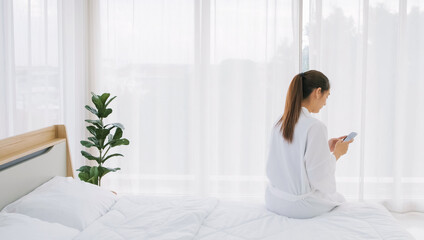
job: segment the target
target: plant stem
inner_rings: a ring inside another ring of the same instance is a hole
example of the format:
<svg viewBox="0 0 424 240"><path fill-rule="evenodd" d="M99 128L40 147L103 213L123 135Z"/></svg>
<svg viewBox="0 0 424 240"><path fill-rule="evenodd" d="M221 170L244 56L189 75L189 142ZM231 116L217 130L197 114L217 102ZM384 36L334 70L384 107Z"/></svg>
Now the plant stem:
<svg viewBox="0 0 424 240"><path fill-rule="evenodd" d="M102 159L103 161L102 153L102 149L103 148L99 149L99 169L102 165ZM98 177L98 186L102 185L101 184L101 177ZM103 118L100 118L100 122L101 122L102 129L104 129L103 122ZM103 143L104 145L104 140Z"/></svg>
<svg viewBox="0 0 424 240"><path fill-rule="evenodd" d="M103 159L106 155L107 154L111 147L109 145L109 147L106 151L102 159L103 161Z"/></svg>

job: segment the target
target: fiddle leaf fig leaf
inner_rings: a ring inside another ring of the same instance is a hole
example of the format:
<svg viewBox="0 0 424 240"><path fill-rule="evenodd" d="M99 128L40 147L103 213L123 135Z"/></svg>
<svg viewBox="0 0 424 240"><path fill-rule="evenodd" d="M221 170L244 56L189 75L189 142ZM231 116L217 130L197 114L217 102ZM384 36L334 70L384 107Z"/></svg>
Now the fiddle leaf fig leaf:
<svg viewBox="0 0 424 240"><path fill-rule="evenodd" d="M93 93L92 100L92 101L97 109L99 113L104 109L104 105L101 100L99 96L94 94Z"/></svg>
<svg viewBox="0 0 424 240"><path fill-rule="evenodd" d="M103 159L102 163L103 161L103 163L108 159L112 157L121 156L123 157L124 155L117 153L113 154L112 154Z"/></svg>
<svg viewBox="0 0 424 240"><path fill-rule="evenodd" d="M100 164L100 161L98 157L95 157L89 153L85 151L81 151L81 154L89 160L94 160Z"/></svg>
<svg viewBox="0 0 424 240"><path fill-rule="evenodd" d="M84 107L89 111L95 115L99 117L98 112L97 110L87 105Z"/></svg>
<svg viewBox="0 0 424 240"><path fill-rule="evenodd" d="M99 166L99 177L101 178L105 175L110 172L115 172L121 169L119 168L109 168L101 166L100 168Z"/></svg>
<svg viewBox="0 0 424 240"><path fill-rule="evenodd" d="M119 146L122 145L129 145L129 140L124 138L122 139L120 139L116 140L110 144L112 148L113 147Z"/></svg>
<svg viewBox="0 0 424 240"><path fill-rule="evenodd" d="M107 107L110 103L112 100L116 98L116 96L115 96L110 99L105 103L105 107Z"/></svg>
<svg viewBox="0 0 424 240"><path fill-rule="evenodd" d="M79 142L85 147L89 148L95 146L95 144L91 142L87 141L83 141L85 140Z"/></svg>
<svg viewBox="0 0 424 240"><path fill-rule="evenodd" d="M97 131L96 133L97 128L94 126L87 126L86 129L95 137L97 137Z"/></svg>
<svg viewBox="0 0 424 240"><path fill-rule="evenodd" d="M91 167L89 166L83 166L76 170L81 172L78 175L78 176L80 179L81 180L87 182L90 177L90 171Z"/></svg>
<svg viewBox="0 0 424 240"><path fill-rule="evenodd" d="M90 123L99 128L103 127L102 126L102 122L99 120L84 120L89 123Z"/></svg>
<svg viewBox="0 0 424 240"><path fill-rule="evenodd" d="M108 135L110 132L110 130L109 129L105 129L99 128L101 129L95 129L94 132L95 130L95 135L98 140L101 139L105 139Z"/></svg>
<svg viewBox="0 0 424 240"><path fill-rule="evenodd" d="M106 102L110 95L109 93L104 93L99 97L101 101L104 106L106 105Z"/></svg>
<svg viewBox="0 0 424 240"><path fill-rule="evenodd" d="M113 124L108 124L104 127L107 127L111 125L114 126L109 129L111 129L115 128L113 127L120 128L123 130L125 129L123 125L120 123L111 123Z"/></svg>
<svg viewBox="0 0 424 240"><path fill-rule="evenodd" d="M80 168L75 171L78 171L88 173L90 172L91 167L89 166L81 166Z"/></svg>
<svg viewBox="0 0 424 240"><path fill-rule="evenodd" d="M107 109L106 108L100 117L105 118L109 116L112 112L112 109L108 108Z"/></svg>
<svg viewBox="0 0 424 240"><path fill-rule="evenodd" d="M112 141L113 140L113 136L114 135L110 134L108 136L108 142Z"/></svg>
<svg viewBox="0 0 424 240"><path fill-rule="evenodd" d="M80 172L78 175L78 176L80 179L81 180L87 182L90 177L89 173L85 172Z"/></svg>
<svg viewBox="0 0 424 240"><path fill-rule="evenodd" d="M88 137L88 141L89 139L91 141L95 144L96 148L100 149L101 147L99 141L94 137Z"/></svg>
<svg viewBox="0 0 424 240"><path fill-rule="evenodd" d="M88 179L88 181L94 184L98 185L99 173L98 167L97 166L93 166L92 168L91 166L89 177L90 175L90 179Z"/></svg>
<svg viewBox="0 0 424 240"><path fill-rule="evenodd" d="M121 128L117 128L113 137L113 140L117 140L121 138L123 134L123 132Z"/></svg>

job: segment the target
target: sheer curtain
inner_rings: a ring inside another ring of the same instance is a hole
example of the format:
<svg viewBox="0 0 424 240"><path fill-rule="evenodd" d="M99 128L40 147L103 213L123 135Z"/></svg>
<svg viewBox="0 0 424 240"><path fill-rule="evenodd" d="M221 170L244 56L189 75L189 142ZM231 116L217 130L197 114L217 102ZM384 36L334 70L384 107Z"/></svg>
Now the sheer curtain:
<svg viewBox="0 0 424 240"><path fill-rule="evenodd" d="M327 124L330 136L340 136L356 130L359 134L348 153L338 164L337 177L339 190L350 200L373 200L382 202L393 211L424 210L424 177L421 147L424 134L423 117L424 97L423 40L424 6L420 0L297 1L293 0L184 0L180 1L86 0L67 1L57 0L2 0L0 6L0 138L58 123L66 123L75 169L83 164L79 142L85 136L84 121L88 116L83 107L87 103L90 89L98 93L106 91L119 97L111 104L114 111L108 121L121 122L126 126L125 136L131 140L131 144L116 150L125 154L124 159L111 159L109 164L121 167L122 171L106 175L104 185L121 193L176 194L192 194L232 199L261 200L266 182L264 171L270 129L283 111L285 96L290 80L299 70L318 69L329 75L332 86L328 104L318 116Z"/></svg>
<svg viewBox="0 0 424 240"><path fill-rule="evenodd" d="M374 0L360 1L308 1L305 5L305 35L309 44L305 48L307 59L305 68L320 69L328 75L332 84L331 94L327 106L320 117L328 126L330 136L340 136L355 131L359 133L348 154L339 161L337 172L338 189L350 199L383 201L388 208L394 211L424 210L424 176L421 149L422 143L424 115L424 99L422 95L424 88L423 60L424 46L424 4L420 1L401 1L397 0L385 1Z"/></svg>
<svg viewBox="0 0 424 240"><path fill-rule="evenodd" d="M82 110L85 103L85 81L83 65L85 57L83 47L85 43L83 30L85 23L83 19L85 4L83 0L73 1L47 0L1 0L0 6L0 139L55 124L66 124L71 147L74 165L80 165L82 161L77 144L83 137L84 116Z"/></svg>
<svg viewBox="0 0 424 240"><path fill-rule="evenodd" d="M58 14L57 1L1 1L0 41L1 61L1 105L2 111L0 137L5 137L21 133L41 127L51 123L58 122L62 119L62 96L60 76L58 40Z"/></svg>
<svg viewBox="0 0 424 240"><path fill-rule="evenodd" d="M261 199L265 185L264 166L266 160L268 132L282 112L288 83L300 67L297 63L301 60L303 70L318 69L329 75L332 85L332 94L325 109L318 115L328 126L330 136L341 136L355 130L359 135L348 153L338 164L337 178L339 189L348 199L384 201L387 207L396 211L423 210L419 202L424 198L422 164L419 151L420 138L423 134L422 117L423 98L419 94L424 85L422 65L423 7L419 1L335 1L187 1L176 4L171 1L111 1L92 1L90 8L92 88L97 91L109 91L118 96L113 120L122 121L127 128L127 137L132 141L129 147L120 149L127 157L110 163L123 167L121 173L108 176L104 183L124 193L187 194L200 194L236 199ZM303 38L298 38L300 20ZM300 44L303 48L300 55L298 49Z"/></svg>
<svg viewBox="0 0 424 240"><path fill-rule="evenodd" d="M298 71L298 30L297 1L225 1L221 0L211 1L110 1L92 1L90 6L91 24L92 88L98 93L106 91L118 96L114 105L110 121L122 122L126 128L124 135L131 140L131 145L118 149L126 156L121 159L110 160L110 164L119 166L123 169L118 173L108 175L104 180L104 185L123 193L176 194L196 194L235 199L262 199L266 180L264 173L268 136L271 128L282 111L284 103L284 95L292 76Z"/></svg>

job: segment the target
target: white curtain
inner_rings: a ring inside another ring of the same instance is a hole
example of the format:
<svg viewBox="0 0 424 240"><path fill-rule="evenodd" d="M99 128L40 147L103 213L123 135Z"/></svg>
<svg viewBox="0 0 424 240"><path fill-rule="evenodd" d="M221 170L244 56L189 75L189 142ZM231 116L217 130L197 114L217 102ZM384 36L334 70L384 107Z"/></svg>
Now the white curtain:
<svg viewBox="0 0 424 240"><path fill-rule="evenodd" d="M122 168L120 172L107 175L102 184L123 193L176 194L198 194L233 199L262 199L266 180L264 173L268 134L284 107L284 95L292 76L299 70L297 1L286 0L272 1L230 1L226 0L206 1L133 1L111 0L107 1L91 1L90 10L91 56L93 89L98 93L107 92L119 96L112 105L113 111L110 122L122 122L126 128L124 134L131 142L129 146L121 147L118 151L124 153L124 159L110 159L110 166L118 166Z"/></svg>
<svg viewBox="0 0 424 240"><path fill-rule="evenodd" d="M305 14L304 37L309 44L304 50L307 54L305 68L322 70L329 78L332 84L331 93L327 106L320 116L328 126L330 136L340 136L355 131L359 133L348 154L339 161L337 171L338 189L350 199L382 201L389 209L400 212L415 210L424 211L424 164L422 152L424 129L424 98L422 93L424 89L424 3L420 1L387 0L347 1L328 0L326 1L305 1Z"/></svg>
<svg viewBox="0 0 424 240"><path fill-rule="evenodd" d="M121 121L127 128L126 136L131 140L131 146L118 149L127 156L120 160L112 160L110 164L122 167L122 172L105 177L104 184L125 193L174 194L200 194L235 199L262 199L266 179L264 175L269 130L283 111L286 90L291 79L299 70L299 58L302 54L302 70L317 69L328 75L332 84L332 93L326 108L318 115L328 126L330 136L341 136L355 130L359 135L348 153L338 164L337 177L339 189L349 200L373 200L383 202L393 211L422 210L424 175L419 147L423 133L422 119L423 99L420 95L424 84L422 71L423 7L419 1L335 1L304 1L300 12L298 1L189 1L174 3L170 1L91 1L91 45L93 89L98 92L109 91L118 96L112 121ZM298 38L300 19L302 19L302 41ZM303 49L300 55L299 44Z"/></svg>
<svg viewBox="0 0 424 240"><path fill-rule="evenodd" d="M45 126L50 123L59 122L63 118L61 110L63 106L60 76L58 41L58 20L57 1L1 1L1 29L0 34L1 43L0 47L2 62L1 82L2 112L0 136L4 137L21 133Z"/></svg>
<svg viewBox="0 0 424 240"><path fill-rule="evenodd" d="M82 0L74 1L46 0L1 0L0 6L0 139L56 124L66 124L74 165L80 165L84 161L79 155L79 140L83 138L84 114L82 110L86 101L85 87L86 79L83 67L85 59L84 48L85 42L83 29L86 24L83 17L86 3Z"/></svg>
<svg viewBox="0 0 424 240"><path fill-rule="evenodd" d="M111 105L114 111L107 121L125 124L124 134L132 143L116 150L126 157L109 160L109 166L119 166L123 170L106 176L102 184L120 193L173 194L192 194L225 198L262 201L266 179L264 173L270 129L283 111L286 91L292 77L301 70L319 69L329 76L332 86L329 100L319 117L327 124L330 136L341 136L353 131L360 133L347 154L339 161L337 172L338 189L350 200L382 201L393 211L424 210L424 164L421 152L424 114L424 70L423 66L424 46L424 4L418 0L360 0L356 1L326 0L309 1L281 0L183 0L179 1L89 0L2 0L0 6L0 139L53 124L65 123L69 133L74 169L84 164L79 141L85 137L84 120L90 117L83 107L88 101L89 91L108 92L119 97Z"/></svg>

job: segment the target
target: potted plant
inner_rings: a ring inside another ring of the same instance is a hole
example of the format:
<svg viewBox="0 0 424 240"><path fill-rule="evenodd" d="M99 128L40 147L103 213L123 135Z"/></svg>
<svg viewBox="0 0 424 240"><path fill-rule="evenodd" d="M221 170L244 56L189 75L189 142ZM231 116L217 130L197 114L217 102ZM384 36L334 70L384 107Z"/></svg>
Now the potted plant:
<svg viewBox="0 0 424 240"><path fill-rule="evenodd" d="M129 140L125 138L122 138L124 127L121 123L115 123L105 124L104 119L108 117L112 113L112 109L107 107L116 96L113 97L108 100L110 93L104 93L101 95L92 94L92 101L94 104L95 108L94 108L87 105L84 107L98 118L94 120L84 120L90 125L86 127L91 135L88 139L88 141L84 140L79 142L86 148L95 148L98 155L94 156L90 153L86 151L81 151L81 153L84 157L97 163L95 166L91 166L85 165L76 170L80 172L78 176L83 181L91 183L100 186L102 177L111 172L115 172L121 168L112 168L104 167L104 163L112 157L123 156L122 154L118 153L107 155L110 149L122 145L129 145Z"/></svg>

